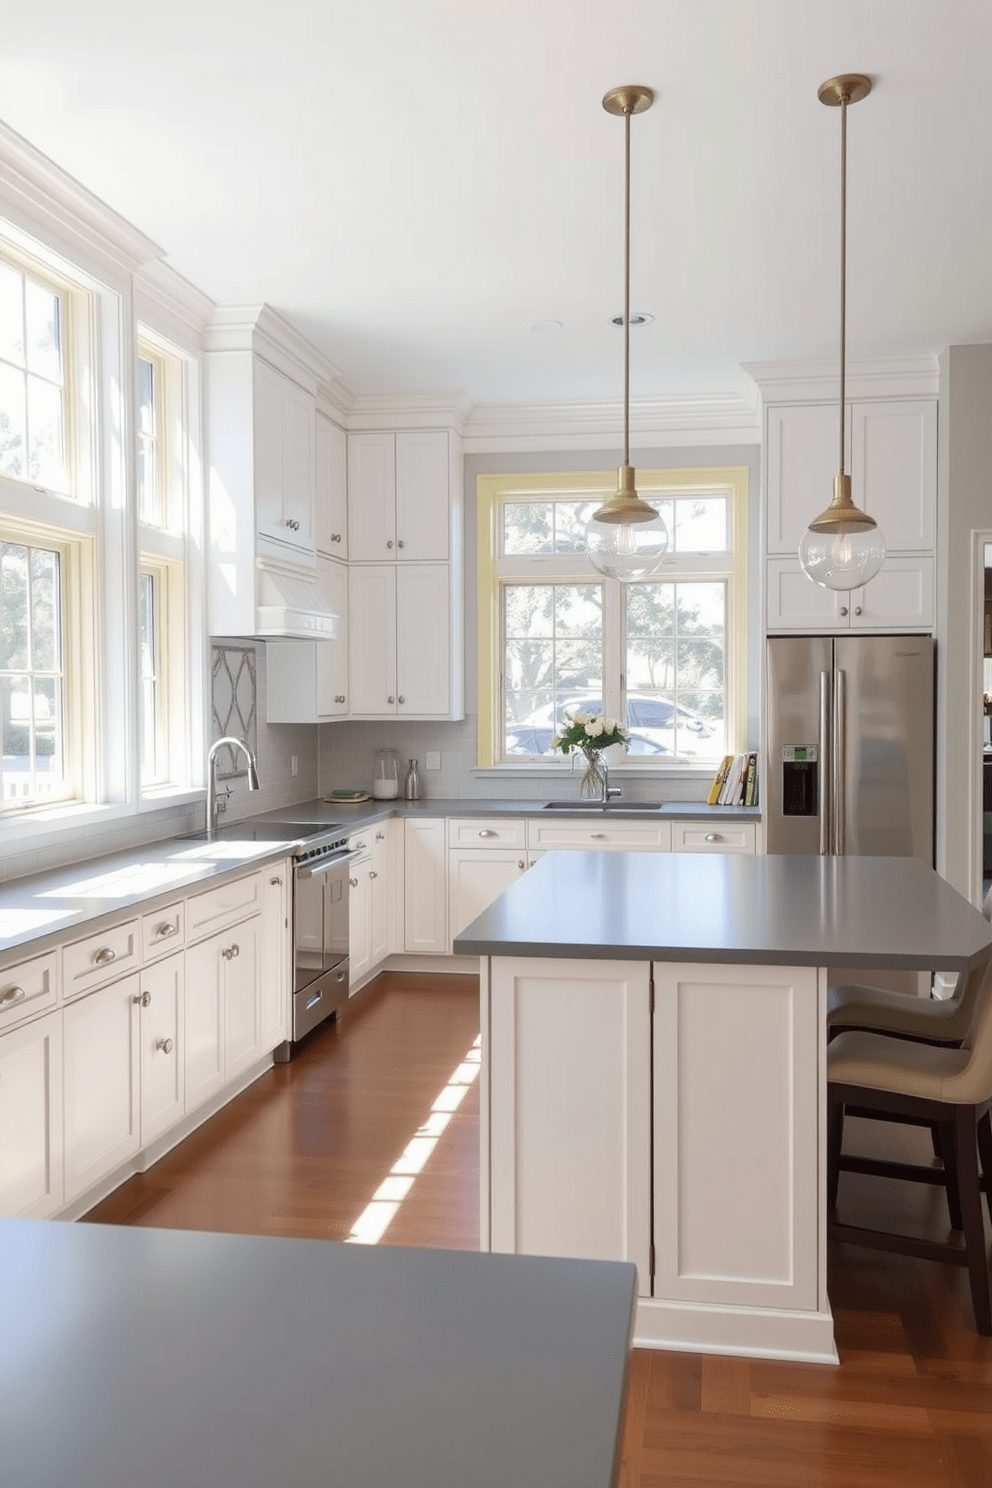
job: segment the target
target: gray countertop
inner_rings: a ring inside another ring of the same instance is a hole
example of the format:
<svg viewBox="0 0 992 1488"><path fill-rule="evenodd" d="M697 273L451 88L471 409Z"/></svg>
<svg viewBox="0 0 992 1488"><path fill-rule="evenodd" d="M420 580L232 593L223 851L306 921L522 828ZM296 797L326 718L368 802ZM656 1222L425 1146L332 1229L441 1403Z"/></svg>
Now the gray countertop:
<svg viewBox="0 0 992 1488"><path fill-rule="evenodd" d="M356 829L393 816L440 817L542 814L543 801L470 800L370 801L351 806L317 799L221 826L219 839L210 842L189 838L173 838L13 880L0 885L0 965L8 964L26 949L37 954L76 931L83 936L133 909L137 913L157 908L174 896L290 854L298 839L289 828L283 842L251 842L238 837L259 822L314 822ZM640 819L668 816L728 819L759 819L756 808L714 808L682 802ZM628 814L611 807L609 816Z"/></svg>
<svg viewBox="0 0 992 1488"><path fill-rule="evenodd" d="M307 1488L330 1483L355 1488L531 1488L534 1484L603 1488L615 1483L637 1270L625 1263L344 1245L328 1242L0 1219L0 1255L5 1285L4 1321L0 1334L0 1463L10 1488L193 1488Z"/></svg>
<svg viewBox="0 0 992 1488"><path fill-rule="evenodd" d="M583 852L550 853L455 938L453 950L462 955L571 957L848 967L965 970L992 958L992 924L923 862L908 858L769 856L704 854L603 853Z"/></svg>

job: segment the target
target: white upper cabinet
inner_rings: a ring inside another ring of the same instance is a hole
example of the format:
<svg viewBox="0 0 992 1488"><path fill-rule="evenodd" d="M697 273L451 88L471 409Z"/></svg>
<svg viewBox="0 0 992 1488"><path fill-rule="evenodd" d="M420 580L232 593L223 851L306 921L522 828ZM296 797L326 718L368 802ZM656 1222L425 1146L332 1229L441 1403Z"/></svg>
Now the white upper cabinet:
<svg viewBox="0 0 992 1488"><path fill-rule="evenodd" d="M936 450L937 410L935 400L861 400L848 406L846 464L851 478L854 503L874 517L884 533L887 552L933 552L936 532ZM809 521L830 504L839 463L838 408L824 403L770 406L765 418L767 490L766 550L769 555L795 555Z"/></svg>
<svg viewBox="0 0 992 1488"><path fill-rule="evenodd" d="M447 718L453 715L454 657L451 641L449 577L447 564L355 566L350 572L349 669L351 690L350 717L394 717Z"/></svg>
<svg viewBox="0 0 992 1488"><path fill-rule="evenodd" d="M337 633L333 639L320 640L274 639L267 642L266 716L269 723L316 723L346 716L349 711L348 688L348 565L320 558L317 566L321 592L336 617Z"/></svg>
<svg viewBox="0 0 992 1488"><path fill-rule="evenodd" d="M447 561L450 555L450 508L451 495L449 437L445 431L358 432L348 436L348 487L349 555L353 562L404 562Z"/></svg>
<svg viewBox="0 0 992 1488"><path fill-rule="evenodd" d="M344 430L318 410L315 423L316 442L315 447L315 543L318 553L343 560L348 557L347 468L347 437Z"/></svg>
<svg viewBox="0 0 992 1488"><path fill-rule="evenodd" d="M314 546L315 416L313 396L260 358L253 359L256 528L259 536L287 546L293 558L302 553L311 562Z"/></svg>

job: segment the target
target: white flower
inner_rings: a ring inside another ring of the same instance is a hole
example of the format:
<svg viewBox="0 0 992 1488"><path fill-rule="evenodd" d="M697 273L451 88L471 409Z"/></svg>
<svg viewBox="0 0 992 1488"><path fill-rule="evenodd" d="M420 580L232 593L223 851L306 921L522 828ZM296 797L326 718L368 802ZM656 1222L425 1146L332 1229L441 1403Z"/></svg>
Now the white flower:
<svg viewBox="0 0 992 1488"><path fill-rule="evenodd" d="M602 719L603 727L603 731L608 734L614 732L618 727L617 721L605 717Z"/></svg>
<svg viewBox="0 0 992 1488"><path fill-rule="evenodd" d="M550 742L550 748L553 750L557 750L561 745L562 741L560 737L554 736Z"/></svg>
<svg viewBox="0 0 992 1488"><path fill-rule="evenodd" d="M595 716L585 723L585 733L591 737L596 737L600 735L604 732L604 723L602 717Z"/></svg>
<svg viewBox="0 0 992 1488"><path fill-rule="evenodd" d="M566 715L571 722L583 726L588 725L593 715L585 712L575 712L577 713Z"/></svg>

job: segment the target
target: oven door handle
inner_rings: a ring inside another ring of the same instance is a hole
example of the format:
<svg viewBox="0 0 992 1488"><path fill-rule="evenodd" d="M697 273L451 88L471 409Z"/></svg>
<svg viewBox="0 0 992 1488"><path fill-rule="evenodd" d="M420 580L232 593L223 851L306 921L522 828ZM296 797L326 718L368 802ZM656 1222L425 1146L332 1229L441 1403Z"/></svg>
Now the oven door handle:
<svg viewBox="0 0 992 1488"><path fill-rule="evenodd" d="M307 879L329 871L334 868L366 853L367 849L364 848L338 854L311 866L300 866L295 869L296 877L302 879Z"/></svg>

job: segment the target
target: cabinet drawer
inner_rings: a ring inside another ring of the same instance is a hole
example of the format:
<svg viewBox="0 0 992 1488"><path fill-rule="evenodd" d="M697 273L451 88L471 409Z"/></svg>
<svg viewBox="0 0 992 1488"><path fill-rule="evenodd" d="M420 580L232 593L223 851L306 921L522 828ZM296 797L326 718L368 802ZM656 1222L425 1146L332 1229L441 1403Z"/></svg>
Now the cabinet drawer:
<svg viewBox="0 0 992 1488"><path fill-rule="evenodd" d="M754 822L738 822L722 824L694 822L672 824L672 851L679 852L755 853L756 849L756 828Z"/></svg>
<svg viewBox="0 0 992 1488"><path fill-rule="evenodd" d="M142 957L145 962L151 960L183 946L185 925L185 906L183 902L178 902L146 915L141 919L141 937Z"/></svg>
<svg viewBox="0 0 992 1488"><path fill-rule="evenodd" d="M57 998L57 951L45 955L0 971L0 1031L22 1019L53 1007Z"/></svg>
<svg viewBox="0 0 992 1488"><path fill-rule="evenodd" d="M376 828L371 826L357 830L348 837L348 852L360 852L371 851ZM380 825L379 830L383 830Z"/></svg>
<svg viewBox="0 0 992 1488"><path fill-rule="evenodd" d="M63 999L68 1000L137 968L140 957L140 922L136 919L115 926L63 947Z"/></svg>
<svg viewBox="0 0 992 1488"><path fill-rule="evenodd" d="M261 910L262 900L262 873L255 872L189 898L186 907L186 939L192 940Z"/></svg>
<svg viewBox="0 0 992 1488"><path fill-rule="evenodd" d="M523 850L526 846L527 819L508 819L498 818L451 818L448 822L448 846L454 848L511 848Z"/></svg>
<svg viewBox="0 0 992 1488"><path fill-rule="evenodd" d="M550 821L532 821L528 822L528 844L530 848L551 849L572 848L646 850L668 850L671 845L671 824L668 820L647 822L627 820L590 821L571 819Z"/></svg>

